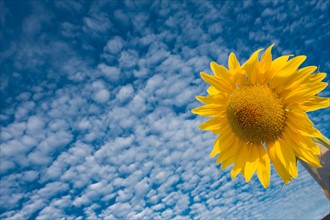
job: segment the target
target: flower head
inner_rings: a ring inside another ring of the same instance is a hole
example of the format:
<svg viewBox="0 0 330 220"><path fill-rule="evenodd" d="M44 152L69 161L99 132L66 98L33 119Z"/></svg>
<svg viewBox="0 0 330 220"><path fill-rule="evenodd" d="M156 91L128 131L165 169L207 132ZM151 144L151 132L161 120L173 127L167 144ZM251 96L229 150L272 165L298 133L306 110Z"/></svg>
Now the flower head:
<svg viewBox="0 0 330 220"><path fill-rule="evenodd" d="M327 83L321 81L326 77L325 73L314 73L317 67L309 66L298 69L305 60L307 56L299 56L289 59L290 55L282 56L273 60L271 52L273 45L271 45L264 53L259 61L258 57L261 49L254 52L250 58L241 66L232 52L228 60L229 69L211 61L211 69L215 75L208 75L202 71L201 76L210 86L208 90L208 96L197 96L196 98L205 105L192 110L193 113L211 118L199 126L204 130L212 130L214 134L219 135L215 142L211 157L218 155L216 163L222 163L222 170L233 164L231 173L233 180L240 172L248 183L256 171L262 185L268 188L270 181L270 160L284 183L288 183L298 176L297 158L320 168L320 163L317 157L321 152L312 138L322 138L321 132L314 128L306 113L315 110L328 107L330 103L329 98L318 97L317 94L327 87Z"/></svg>

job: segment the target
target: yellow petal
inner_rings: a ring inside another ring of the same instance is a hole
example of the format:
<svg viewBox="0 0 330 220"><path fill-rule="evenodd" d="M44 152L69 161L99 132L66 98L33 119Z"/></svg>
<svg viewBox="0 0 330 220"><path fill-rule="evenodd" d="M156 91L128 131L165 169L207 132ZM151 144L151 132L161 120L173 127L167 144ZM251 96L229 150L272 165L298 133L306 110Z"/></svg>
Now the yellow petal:
<svg viewBox="0 0 330 220"><path fill-rule="evenodd" d="M290 129L287 131L291 131L290 135L294 136L294 138L296 141L296 142L300 143L300 145L303 149L303 150L311 152L314 155L320 155L320 149L315 142L311 137L304 136L296 133L295 130Z"/></svg>
<svg viewBox="0 0 330 220"><path fill-rule="evenodd" d="M214 104L209 104L204 106L198 107L192 110L192 113L204 116L214 117L217 116L222 116L225 112L225 106Z"/></svg>
<svg viewBox="0 0 330 220"><path fill-rule="evenodd" d="M292 121L291 119L287 119L286 121L286 125L291 128L295 131L295 133L305 136L312 137L322 138L322 134L316 129L310 126L306 126L304 125L302 120L296 121ZM302 123L299 123L300 122Z"/></svg>
<svg viewBox="0 0 330 220"><path fill-rule="evenodd" d="M233 155L233 149L237 149L237 146L234 145L237 143L236 139L237 139L231 131L228 132L223 134L219 136L219 141L217 142L219 150L220 150L220 154L217 159L216 164L218 164L222 162L222 158L227 155Z"/></svg>
<svg viewBox="0 0 330 220"><path fill-rule="evenodd" d="M301 64L305 61L306 57L307 56L298 56L293 58L288 62L287 63L283 69L274 75L270 82L270 86L273 90L274 89L285 83L295 72Z"/></svg>
<svg viewBox="0 0 330 220"><path fill-rule="evenodd" d="M299 109L294 109L286 113L286 117L287 117L286 123L288 127L294 129L296 133L306 136L312 137L316 137L320 138L323 136L322 135L318 130L313 127L314 125L312 121L310 120L309 119L307 114L301 110Z"/></svg>
<svg viewBox="0 0 330 220"><path fill-rule="evenodd" d="M295 137L294 138L294 141L299 144L299 145L301 148L301 150L310 152L313 155L319 155L320 153L320 149L312 139L312 137L306 136L302 134L294 128L289 126L287 126L286 129L286 133L288 133L290 137Z"/></svg>
<svg viewBox="0 0 330 220"><path fill-rule="evenodd" d="M229 166L234 163L234 157L232 157L222 162L221 169L223 170L227 168Z"/></svg>
<svg viewBox="0 0 330 220"><path fill-rule="evenodd" d="M225 121L218 118L214 118L209 120L208 120L201 124L199 127L201 130L216 130L220 129L221 125L222 126L224 122Z"/></svg>
<svg viewBox="0 0 330 220"><path fill-rule="evenodd" d="M263 186L263 187L268 188L268 187L270 183L270 160L268 155L266 151L263 146L259 146L258 148L259 152L259 162L257 168L257 174L260 181Z"/></svg>
<svg viewBox="0 0 330 220"><path fill-rule="evenodd" d="M220 154L220 150L218 146L220 145L218 144L219 138L221 136L219 136L214 143L213 149L211 153L210 154L210 158L212 158L218 154L219 152Z"/></svg>
<svg viewBox="0 0 330 220"><path fill-rule="evenodd" d="M292 72L296 71L301 64L305 61L307 57L303 55L299 56L297 56L291 59L284 68L284 71Z"/></svg>
<svg viewBox="0 0 330 220"><path fill-rule="evenodd" d="M292 75L283 86L276 88L276 90L282 97L285 96L293 90L295 89L304 82L304 80L310 76L312 72L313 72L318 68L315 66L308 66L303 68L302 68L297 71L293 74Z"/></svg>
<svg viewBox="0 0 330 220"><path fill-rule="evenodd" d="M232 146L235 139L235 137L233 133L232 134L231 130L230 130L226 129L228 130L224 130L224 132L219 135L217 139L215 141L213 145L213 149L210 155L211 159L213 157L220 152L224 151L229 146L227 145Z"/></svg>
<svg viewBox="0 0 330 220"><path fill-rule="evenodd" d="M234 53L232 53L234 52L230 53L228 61L228 66L230 71L232 71L240 68L240 65Z"/></svg>
<svg viewBox="0 0 330 220"><path fill-rule="evenodd" d="M220 93L220 91L218 91L215 87L211 86L207 89L207 93L210 95L216 95Z"/></svg>
<svg viewBox="0 0 330 220"><path fill-rule="evenodd" d="M234 144L235 139L237 139L236 137L231 130L227 130L225 133L224 131L222 135L220 135L219 146L221 152L226 150L227 149L232 148L233 142Z"/></svg>
<svg viewBox="0 0 330 220"><path fill-rule="evenodd" d="M300 109L292 109L286 113L287 121L292 123L296 125L294 126L301 130L304 128L306 129L311 128L313 128L314 124L313 123L308 117L308 116L305 112ZM314 130L308 130L308 132L314 132Z"/></svg>
<svg viewBox="0 0 330 220"><path fill-rule="evenodd" d="M272 60L272 56L271 51L274 45L273 43L272 45L268 47L262 57L260 62L260 66L264 71L268 71L269 67L270 68Z"/></svg>
<svg viewBox="0 0 330 220"><path fill-rule="evenodd" d="M211 62L210 67L216 76L227 85L228 85L228 88L234 89L236 86L234 78L234 75L231 74L227 68L223 66L218 64L215 62Z"/></svg>
<svg viewBox="0 0 330 220"><path fill-rule="evenodd" d="M226 117L223 118L225 121L221 127L217 130L213 130L213 131L215 134L219 134L223 135L225 133L229 132L234 135L231 130L230 124L229 126L227 119L226 121Z"/></svg>
<svg viewBox="0 0 330 220"><path fill-rule="evenodd" d="M330 106L330 98L326 98L314 96L314 97L309 98L309 99L301 104L300 108L304 111L309 112L324 108L326 108Z"/></svg>
<svg viewBox="0 0 330 220"><path fill-rule="evenodd" d="M224 81L219 79L218 77L209 75L205 73L201 72L200 74L204 81L206 82L218 90L224 92L228 93L232 92L233 88L230 87L230 85L226 84Z"/></svg>
<svg viewBox="0 0 330 220"><path fill-rule="evenodd" d="M231 140L230 144L227 144L227 146L223 146L221 149L221 153L218 158L218 161L221 162L225 161L232 157L235 157L239 150L241 145L240 139L236 137L232 137ZM223 145L227 143L225 143L220 144Z"/></svg>
<svg viewBox="0 0 330 220"><path fill-rule="evenodd" d="M238 153L237 157L233 159L235 160L234 165L234 166L231 171L231 176L233 180L235 179L238 173L242 171L246 162L247 157L249 149L251 146L245 143L244 142L241 146L241 150Z"/></svg>
<svg viewBox="0 0 330 220"><path fill-rule="evenodd" d="M259 154L258 145L252 145L249 149L249 150L246 161L243 171L243 175L245 178L246 182L249 182L251 179L257 167L257 165L259 162Z"/></svg>
<svg viewBox="0 0 330 220"><path fill-rule="evenodd" d="M290 136L290 134L292 135L292 131L290 132L289 128L286 128L282 134L283 135L283 139L294 151L297 156L302 160L312 165L319 167L321 167L321 165L317 157L314 155L309 151L304 150L304 149L301 145L301 143L296 140L294 135L292 136Z"/></svg>
<svg viewBox="0 0 330 220"><path fill-rule="evenodd" d="M244 70L242 69L237 70L233 71L234 79L234 80L237 86L238 85L240 87L245 86L247 83L247 77Z"/></svg>
<svg viewBox="0 0 330 220"><path fill-rule="evenodd" d="M230 74L227 68L212 61L210 64L210 67L214 74L219 77L222 78L228 79Z"/></svg>
<svg viewBox="0 0 330 220"><path fill-rule="evenodd" d="M226 104L227 100L228 100L228 96L226 96L226 95L222 93L222 94L213 95L207 96L196 96L196 99L202 103L205 104L217 104L221 105L222 103L225 104Z"/></svg>
<svg viewBox="0 0 330 220"><path fill-rule="evenodd" d="M259 84L264 84L266 81L268 76L268 72L271 66L272 60L272 56L271 51L274 44L271 45L271 46L267 48L261 59L260 64L260 73L258 78L257 76L257 80Z"/></svg>
<svg viewBox="0 0 330 220"><path fill-rule="evenodd" d="M275 169L284 182L286 184L292 181L292 179L289 173L285 168L278 157L276 153L276 145L278 145L278 141L274 141L276 142L271 142L267 143L268 154L273 164Z"/></svg>
<svg viewBox="0 0 330 220"><path fill-rule="evenodd" d="M221 155L220 153L221 158L217 158L222 162L221 169L223 170L227 168L229 166L235 162L235 159L240 151L242 146L244 142L239 138L235 138L231 149L227 149L224 153L224 155Z"/></svg>
<svg viewBox="0 0 330 220"><path fill-rule="evenodd" d="M218 154L220 153L219 149L215 147L213 147L213 149L211 153L210 154L210 158L212 158Z"/></svg>
<svg viewBox="0 0 330 220"><path fill-rule="evenodd" d="M296 158L294 153L291 149L283 140L279 140L275 145L275 150L278 157L286 169L292 177L296 178L298 174L298 172L296 164Z"/></svg>
<svg viewBox="0 0 330 220"><path fill-rule="evenodd" d="M291 55L285 55L287 56L282 56L275 59L271 64L271 66L268 73L269 77L268 75L268 80L271 80L276 74L277 73L283 69L287 64L287 61Z"/></svg>
<svg viewBox="0 0 330 220"><path fill-rule="evenodd" d="M310 98L314 96L320 92L325 88L327 87L328 83L322 82L321 82L314 85L307 85L302 88L293 90L285 97L284 98L284 103L286 104L303 102L307 101Z"/></svg>
<svg viewBox="0 0 330 220"><path fill-rule="evenodd" d="M317 73L310 75L310 77L306 79L303 83L319 82L320 82L325 78L327 74L325 73Z"/></svg>
<svg viewBox="0 0 330 220"><path fill-rule="evenodd" d="M252 54L248 61L245 64L245 69L247 74L249 78L249 80L251 84L255 84L257 79L259 70L258 65L259 67L258 58L259 52L263 50L261 49L258 50Z"/></svg>

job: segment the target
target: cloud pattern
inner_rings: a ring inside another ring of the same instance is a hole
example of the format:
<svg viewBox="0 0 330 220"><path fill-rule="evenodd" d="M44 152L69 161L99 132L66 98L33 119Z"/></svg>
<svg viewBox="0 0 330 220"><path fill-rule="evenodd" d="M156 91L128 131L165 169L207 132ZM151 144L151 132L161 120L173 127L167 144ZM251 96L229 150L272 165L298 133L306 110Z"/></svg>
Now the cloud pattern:
<svg viewBox="0 0 330 220"><path fill-rule="evenodd" d="M206 86L199 77L199 71L210 72L209 63L212 59L226 66L228 53L234 51L240 61L244 61L256 48L264 48L276 42L274 50L276 56L283 54L307 54L306 65L319 65L321 71L330 73L329 1L215 1L138 1L55 1L51 2L29 1L1 1L1 79L0 88L1 94L0 215L2 219L160 219L312 219L324 217L329 210L329 203L320 188L299 163L299 177L285 187L273 169L270 189L264 189L255 175L247 185L241 175L233 182L228 170L221 171L209 154L215 137L209 133L196 129L203 119L190 114L190 109L199 105L194 96L205 93ZM310 114L318 129L329 137L330 131L325 122L329 120L329 109ZM320 95L329 96L330 92L328 88Z"/></svg>

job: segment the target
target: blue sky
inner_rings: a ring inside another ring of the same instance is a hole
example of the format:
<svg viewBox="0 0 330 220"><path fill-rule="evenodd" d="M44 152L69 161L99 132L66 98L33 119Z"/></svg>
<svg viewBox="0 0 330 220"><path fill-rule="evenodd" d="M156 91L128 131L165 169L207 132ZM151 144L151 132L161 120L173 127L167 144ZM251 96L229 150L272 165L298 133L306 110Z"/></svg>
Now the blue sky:
<svg viewBox="0 0 330 220"><path fill-rule="evenodd" d="M318 219L328 214L330 204L317 184L299 163L299 177L285 187L273 169L270 188L264 190L255 175L248 184L241 175L235 181L231 181L229 170L222 171L209 156L215 136L196 127L205 119L191 114L190 110L199 105L194 96L206 94L207 85L199 78L199 71L210 72L209 64L212 60L226 66L229 53L233 50L242 63L257 49L265 48L275 42L274 55L279 56L284 54L307 55L307 61L302 65L316 65L324 72L330 73L330 1L324 1L163 1L15 1L0 1L1 80L0 84L1 100L0 123L1 127L0 206L0 218L17 219L124 219L193 219ZM330 130L327 125L330 115L329 109L310 114L317 128L329 137ZM328 87L321 95L329 97L330 91Z"/></svg>

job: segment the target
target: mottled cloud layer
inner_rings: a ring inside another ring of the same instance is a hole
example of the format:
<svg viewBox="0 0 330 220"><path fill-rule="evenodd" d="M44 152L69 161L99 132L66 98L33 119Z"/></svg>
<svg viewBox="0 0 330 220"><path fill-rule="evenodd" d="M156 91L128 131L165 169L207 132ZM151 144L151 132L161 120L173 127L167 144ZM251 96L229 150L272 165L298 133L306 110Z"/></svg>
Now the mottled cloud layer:
<svg viewBox="0 0 330 220"><path fill-rule="evenodd" d="M242 63L256 48L265 48L275 42L274 54L307 54L306 65L320 66L320 70L329 73L330 68L329 27L329 16L330 6L328 1L220 1L214 2L140 1L57 1L45 3L40 1L0 1L1 37L2 46L0 58L1 70L0 90L1 94L0 217L11 219L118 219L155 219L201 219L319 219L329 212L329 202L311 176L299 165L299 177L289 185L283 186L281 180L272 169L270 189L264 189L255 175L247 185L241 175L231 182L229 170L222 171L209 156L215 136L208 132L201 131L196 128L204 119L192 115L190 110L199 105L194 96L205 93L206 85L199 77L199 71L210 72L209 62L213 60L226 66L228 54L233 50ZM310 114L316 127L329 137L330 131L325 122L329 120L329 109ZM329 88L320 95L330 96Z"/></svg>

